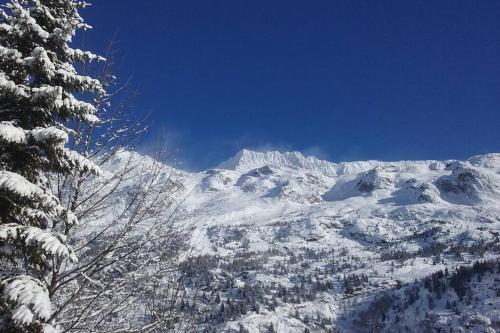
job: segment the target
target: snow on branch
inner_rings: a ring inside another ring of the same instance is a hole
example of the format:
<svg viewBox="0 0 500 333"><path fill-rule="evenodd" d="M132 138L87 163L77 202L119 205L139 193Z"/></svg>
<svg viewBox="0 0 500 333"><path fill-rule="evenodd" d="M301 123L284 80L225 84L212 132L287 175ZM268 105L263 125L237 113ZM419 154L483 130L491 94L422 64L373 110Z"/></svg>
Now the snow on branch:
<svg viewBox="0 0 500 333"><path fill-rule="evenodd" d="M37 142L53 141L57 143L62 145L66 144L68 140L68 136L67 132L59 128L60 127L53 126L42 128L36 128L32 130L28 131L16 126L11 122L0 122L0 139L6 142L12 143L23 144L28 144L28 139L32 139Z"/></svg>
<svg viewBox="0 0 500 333"><path fill-rule="evenodd" d="M46 320L50 317L51 311L51 304L48 292L37 280L25 275L20 275L18 276L12 277L0 280L0 284L4 298L13 304L12 319L18 324L25 325L29 325L32 323L38 318Z"/></svg>
<svg viewBox="0 0 500 333"><path fill-rule="evenodd" d="M68 245L64 244L66 237L62 235L49 231L43 230L37 227L25 226L13 223L0 225L0 241L5 242L10 242L21 241L27 246L37 246L40 250L49 255L69 260L73 263L78 261L73 251Z"/></svg>
<svg viewBox="0 0 500 333"><path fill-rule="evenodd" d="M43 196L44 192L37 185L33 184L19 174L3 170L0 173L0 188L16 194L22 197L28 198L32 198L36 196Z"/></svg>
<svg viewBox="0 0 500 333"><path fill-rule="evenodd" d="M104 57L100 56L88 51L84 51L79 49L72 49L68 47L67 49L66 47L66 53L70 56L73 61L79 61L88 63L89 62L96 60L101 62L106 60Z"/></svg>
<svg viewBox="0 0 500 333"><path fill-rule="evenodd" d="M20 35L25 32L25 29L36 35L45 41L50 36L49 32L48 32L41 27L31 15L29 10L23 7L20 3L16 2L11 2L4 6L9 9L10 9L17 18L22 19L23 26L17 27L16 32Z"/></svg>
<svg viewBox="0 0 500 333"><path fill-rule="evenodd" d="M61 205L56 197L52 194L45 192L38 186L30 182L25 178L19 174L3 170L0 173L0 190L4 190L29 200L40 203L43 209L24 209L23 212L30 212L30 217L35 217L39 214L49 217L56 220L62 218L64 218L68 224L76 224L77 220L76 216Z"/></svg>
<svg viewBox="0 0 500 333"><path fill-rule="evenodd" d="M26 143L26 135L24 130L23 129L13 125L11 122L1 122L0 125L0 139L6 142L13 143Z"/></svg>
<svg viewBox="0 0 500 333"><path fill-rule="evenodd" d="M22 85L18 85L7 77L4 73L0 72L0 93L7 95L7 94L11 94L15 96L20 98L24 98L28 97L27 90L28 90L26 86Z"/></svg>
<svg viewBox="0 0 500 333"><path fill-rule="evenodd" d="M49 141L54 141L62 145L66 144L68 140L68 134L64 131L54 126L44 128L37 128L30 131L30 136L36 141L42 142Z"/></svg>
<svg viewBox="0 0 500 333"><path fill-rule="evenodd" d="M61 152L64 156L67 162L72 169L75 169L80 171L89 172L95 175L101 175L102 173L101 168L93 162L76 152L72 150L65 148L61 148L62 152Z"/></svg>
<svg viewBox="0 0 500 333"><path fill-rule="evenodd" d="M2 46L0 46L0 56L4 62L7 59L18 60L22 58L22 54L17 50L15 49L9 48Z"/></svg>

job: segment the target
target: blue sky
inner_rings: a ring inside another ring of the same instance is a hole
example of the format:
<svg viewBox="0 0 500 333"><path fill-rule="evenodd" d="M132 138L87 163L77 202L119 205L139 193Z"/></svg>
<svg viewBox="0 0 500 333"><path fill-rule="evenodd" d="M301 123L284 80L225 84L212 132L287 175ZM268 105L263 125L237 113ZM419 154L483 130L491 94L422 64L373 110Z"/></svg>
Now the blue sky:
<svg viewBox="0 0 500 333"><path fill-rule="evenodd" d="M500 152L500 1L365 1L197 0L97 1L81 13L95 29L85 35L86 46L99 52L117 32L120 58L117 74L124 79L130 76L140 92L134 103L135 112L150 111L155 133L165 132L170 146L187 168L200 169L212 166L232 155L241 148L297 150L335 161L369 159L435 159L464 158L478 153Z"/></svg>

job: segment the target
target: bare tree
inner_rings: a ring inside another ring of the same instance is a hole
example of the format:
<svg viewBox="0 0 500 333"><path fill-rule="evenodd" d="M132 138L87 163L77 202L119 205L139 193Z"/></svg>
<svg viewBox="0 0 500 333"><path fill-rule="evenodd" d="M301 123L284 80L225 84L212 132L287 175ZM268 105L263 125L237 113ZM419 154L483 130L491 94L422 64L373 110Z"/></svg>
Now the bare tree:
<svg viewBox="0 0 500 333"><path fill-rule="evenodd" d="M160 150L152 157L142 156L133 152L133 143L147 129L144 116L132 118L126 109L135 95L127 84L115 88L114 93L98 95L93 102L102 121L98 124L78 123L72 146L75 150L102 168L100 177L83 170L76 175L50 175L52 188L61 202L74 212L80 222L76 225L62 224L53 227L67 238L80 260L76 265L54 259L51 280L47 282L49 293L56 301L57 306L51 319L64 332L164 332L185 325L186 321L179 321L179 302L186 296L182 282L182 267L187 258L189 227L182 225L176 218L176 211L185 194L182 173L162 163L166 153ZM113 42L106 55L108 60L100 72L100 77L109 90L116 81L111 73Z"/></svg>

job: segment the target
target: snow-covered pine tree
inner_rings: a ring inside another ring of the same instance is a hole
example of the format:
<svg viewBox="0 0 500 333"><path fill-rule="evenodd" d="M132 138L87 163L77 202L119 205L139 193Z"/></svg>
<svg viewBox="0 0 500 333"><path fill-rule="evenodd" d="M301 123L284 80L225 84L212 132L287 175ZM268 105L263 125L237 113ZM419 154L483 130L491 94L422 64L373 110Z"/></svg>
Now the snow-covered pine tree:
<svg viewBox="0 0 500 333"><path fill-rule="evenodd" d="M105 92L99 80L79 74L75 65L103 59L89 52L69 47L76 30L89 28L78 14L80 8L86 6L84 2L69 0L12 0L0 8L0 332L56 332L57 328L51 326L51 300L54 270L62 262L76 262L77 258L62 233L55 232L77 222L75 215L60 204L59 199L50 193L48 181L43 175L48 173L69 174L84 170L99 173L98 167L65 146L71 133L70 124L76 119L92 122L98 122L93 105L84 101Z"/></svg>

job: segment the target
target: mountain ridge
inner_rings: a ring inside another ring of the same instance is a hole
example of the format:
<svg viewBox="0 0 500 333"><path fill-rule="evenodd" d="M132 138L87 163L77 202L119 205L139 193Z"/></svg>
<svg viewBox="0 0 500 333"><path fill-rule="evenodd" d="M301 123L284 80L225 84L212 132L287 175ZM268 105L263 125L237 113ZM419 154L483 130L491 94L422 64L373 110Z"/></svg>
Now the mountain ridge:
<svg viewBox="0 0 500 333"><path fill-rule="evenodd" d="M366 171L377 166L401 165L430 164L434 163L444 165L458 160L400 160L394 161L372 160L362 160L354 161L334 162L318 158L312 155L306 157L300 151L288 151L282 152L273 150L265 151L256 151L244 148L228 159L218 164L215 168L239 171L247 171L264 166L280 168L284 167L297 170L302 169L306 169L318 171L327 176L333 177L350 173ZM475 158L478 160L486 156L500 156L500 154L494 153L477 155L463 161Z"/></svg>
<svg viewBox="0 0 500 333"><path fill-rule="evenodd" d="M257 152L243 150L216 168L194 173L182 172L186 189L175 218L193 228L193 252L200 256L202 264L195 266L199 272L186 280L195 295L201 291L196 286L203 286L203 298L197 301L208 307L215 306L199 325L208 329L218 329L222 332L269 332L271 325L276 332L303 333L307 329L313 332L335 332L336 327L345 332L359 332L349 320L367 304L386 293L398 292L398 286L407 286L440 270L453 272L457 266L468 266L472 261L500 259L498 237L500 230L500 154L495 153L473 156L465 160L429 161L366 161L333 163L294 152ZM472 312L451 293L439 305L445 312L448 300L454 309L465 309L463 313L443 316L452 319L444 327L468 327ZM152 163L152 158L142 158L140 154L123 152L110 165L111 170L130 160ZM391 310L387 317L403 316L400 321L411 326L413 315ZM485 312L486 322L496 323L495 312ZM419 303L421 308L428 302L426 297ZM492 283L497 277L493 274L487 278ZM400 302L407 304L404 292ZM172 171L167 166L166 175Z"/></svg>

